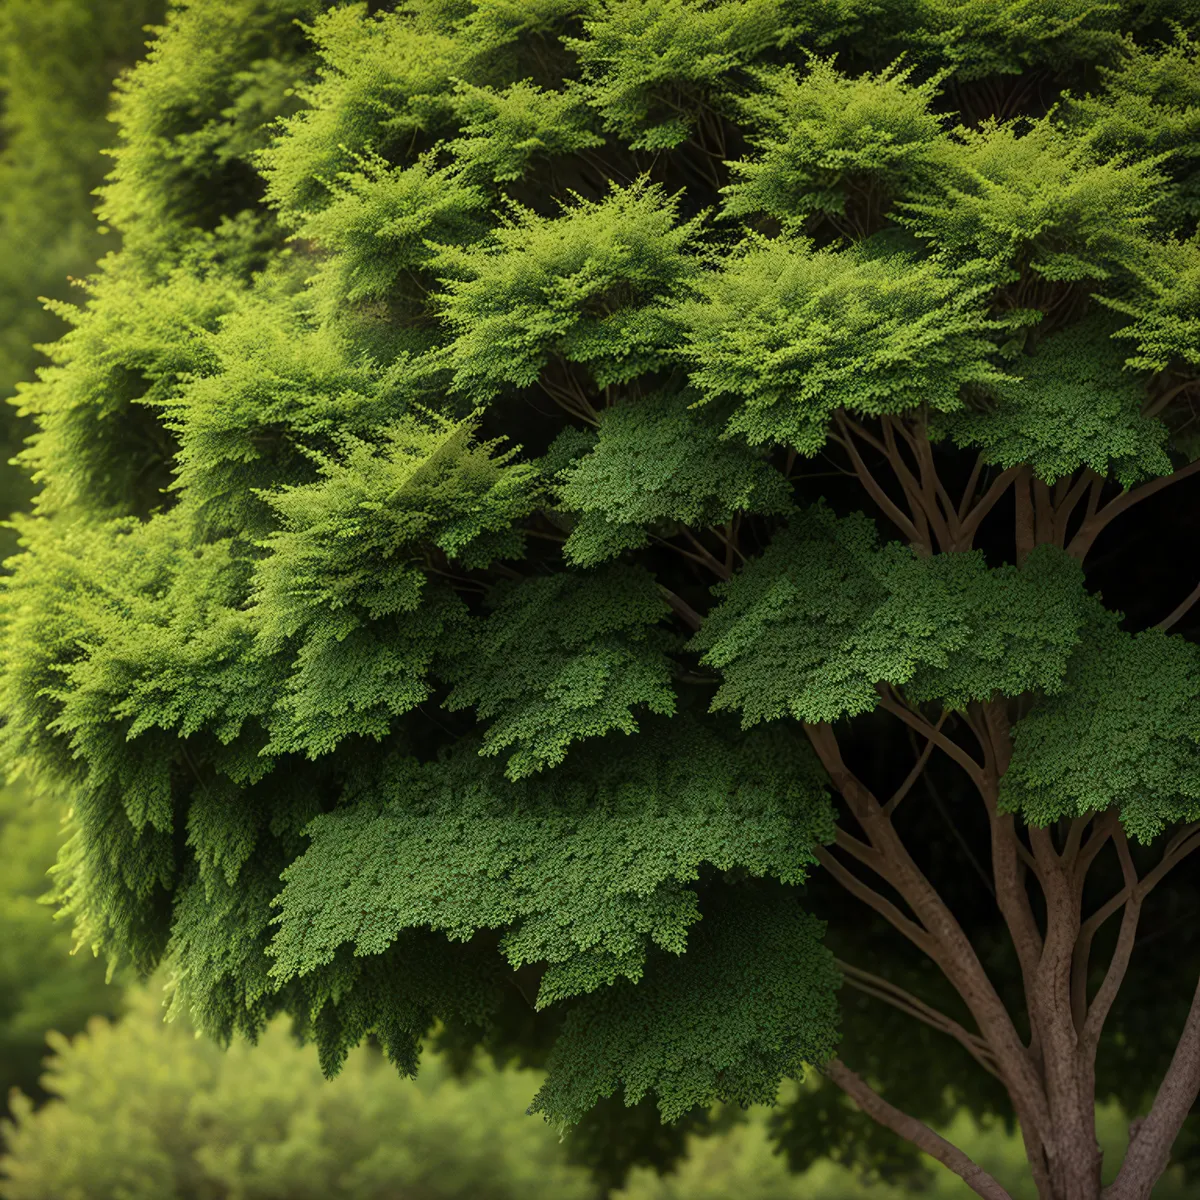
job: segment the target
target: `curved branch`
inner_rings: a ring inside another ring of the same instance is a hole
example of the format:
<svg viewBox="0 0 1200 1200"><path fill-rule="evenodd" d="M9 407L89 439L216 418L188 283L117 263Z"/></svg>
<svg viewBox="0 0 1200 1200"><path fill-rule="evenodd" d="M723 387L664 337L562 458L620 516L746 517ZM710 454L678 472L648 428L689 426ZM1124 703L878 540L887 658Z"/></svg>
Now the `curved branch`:
<svg viewBox="0 0 1200 1200"><path fill-rule="evenodd" d="M873 909L935 962L939 961L938 948L934 939L926 930L906 916L890 901L854 875L824 847L816 846L814 853L821 865L849 892Z"/></svg>
<svg viewBox="0 0 1200 1200"><path fill-rule="evenodd" d="M948 1034L960 1043L984 1069L1003 1083L1002 1075L987 1043L981 1036L971 1033L959 1023L926 1003L906 990L879 976L856 967L839 959L835 959L836 964L850 986L887 1004L940 1032Z"/></svg>
<svg viewBox="0 0 1200 1200"><path fill-rule="evenodd" d="M1136 488L1124 492L1097 511L1090 513L1067 548L1067 553L1082 561L1090 550L1096 538L1111 521L1134 505L1163 489L1200 472L1200 458L1167 475L1158 477Z"/></svg>
<svg viewBox="0 0 1200 1200"><path fill-rule="evenodd" d="M1165 631L1170 629L1183 618L1200 599L1200 583L1198 583L1191 593L1166 617L1153 628Z"/></svg>
<svg viewBox="0 0 1200 1200"><path fill-rule="evenodd" d="M883 812L887 815L891 815L911 790L927 765L935 743L932 739L927 739L925 746L918 756L914 766L899 787L883 806ZM934 728L934 732L939 732L948 715L948 711L944 710Z"/></svg>
<svg viewBox="0 0 1200 1200"><path fill-rule="evenodd" d="M1125 976L1134 947L1142 902L1138 878L1129 850L1128 842L1123 830L1119 829L1113 834L1126 886L1130 893L1122 919L1116 946L1104 978L1080 1027L1077 1009L1075 1014L1082 1044L1086 1052L1093 1053L1098 1044L1103 1027ZM1081 1007L1086 1004L1086 983L1087 963L1085 959L1081 965ZM1073 968L1072 981L1076 978Z"/></svg>
<svg viewBox="0 0 1200 1200"><path fill-rule="evenodd" d="M904 704L894 699L885 692L880 691L880 703L883 708L909 725L921 735L937 745L964 769L976 786L982 788L984 784L983 767L971 755L922 716Z"/></svg>
<svg viewBox="0 0 1200 1200"><path fill-rule="evenodd" d="M843 436L830 435L835 441L846 449L857 476L865 489L876 503L909 541L915 545L927 548L927 539L922 539L913 521L891 500L863 460L844 421L839 416L838 421Z"/></svg>
<svg viewBox="0 0 1200 1200"><path fill-rule="evenodd" d="M1171 1148L1200 1091L1200 983L1198 983L1180 1040L1148 1115L1137 1125L1124 1160L1114 1181L1103 1193L1104 1200L1147 1200L1154 1184L1167 1168Z"/></svg>
<svg viewBox="0 0 1200 1200"><path fill-rule="evenodd" d="M1072 1005L1078 1028L1085 1022L1087 965L1095 934L1106 921L1132 899L1139 906L1149 892L1178 864L1200 847L1200 822L1194 822L1184 827L1168 844L1158 865L1132 887L1127 882L1125 887L1110 899L1081 924L1072 959ZM1087 844L1100 840L1102 836L1098 830ZM1115 831L1111 828L1103 836L1104 840Z"/></svg>
<svg viewBox="0 0 1200 1200"><path fill-rule="evenodd" d="M922 1122L889 1103L838 1058L834 1058L824 1065L822 1072L848 1095L861 1111L938 1161L959 1176L975 1194L986 1200L1012 1200L1010 1193L963 1152Z"/></svg>

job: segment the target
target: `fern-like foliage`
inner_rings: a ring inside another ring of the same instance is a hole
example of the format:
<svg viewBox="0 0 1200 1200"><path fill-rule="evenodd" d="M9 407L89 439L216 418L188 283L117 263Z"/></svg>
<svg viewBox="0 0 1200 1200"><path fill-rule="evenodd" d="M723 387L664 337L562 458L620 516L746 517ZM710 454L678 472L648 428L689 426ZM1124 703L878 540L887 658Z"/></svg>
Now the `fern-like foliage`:
<svg viewBox="0 0 1200 1200"><path fill-rule="evenodd" d="M546 781L509 782L494 768L481 775L474 746L452 759L426 764L398 758L345 798L353 803L312 823L310 849L285 871L273 948L273 974L284 981L326 965L347 942L359 956L379 955L406 929L432 928L464 942L483 929L506 930L499 946L512 965L547 964L540 985L538 1007L610 985L617 978L640 980L649 946L682 955L701 910L692 884L706 867L802 882L814 839L831 837L830 812L813 759L790 740L769 734L742 739L715 736L683 720L658 720L627 749L613 744L613 734L573 756Z"/></svg>
<svg viewBox="0 0 1200 1200"><path fill-rule="evenodd" d="M480 719L489 721L482 745L483 754L499 754L512 747L506 771L514 780L562 761L571 743L616 729L628 734L638 731L637 709L670 716L675 709L671 661L666 652L673 645L673 635L656 627L670 612L648 573L620 565L589 575L561 572L549 577L529 579L499 593L494 611L471 622L442 670L455 685L445 702L451 710L473 705Z"/></svg>
<svg viewBox="0 0 1200 1200"><path fill-rule="evenodd" d="M435 266L447 278L442 318L456 336L445 355L457 388L483 403L507 389L531 386L553 360L585 366L600 387L629 380L667 364L672 331L662 304L697 273L698 257L689 253L698 231L698 221L678 222L678 206L657 187L637 183L626 189L615 188L600 202L579 201L554 219L520 211L484 245L442 247Z"/></svg>
<svg viewBox="0 0 1200 1200"><path fill-rule="evenodd" d="M821 926L782 897L766 891L741 897L704 919L690 952L678 960L659 955L637 988L622 983L585 999L571 1013L549 1063L549 1074L532 1107L561 1124L573 1123L602 1098L622 1087L626 1105L652 1093L664 1120L676 1120L695 1106L722 1100L746 1105L773 1099L781 1078L799 1072L805 1062L827 1059L835 1047L830 1031L839 980L830 955L820 944ZM758 998L772 996L769 1014L764 1013Z"/></svg>
<svg viewBox="0 0 1200 1200"><path fill-rule="evenodd" d="M1015 377L993 385L991 400L942 416L937 424L960 446L979 446L988 461L1007 468L1026 462L1047 483L1071 476L1083 465L1103 476L1114 475L1126 488L1148 475L1168 475L1173 467L1164 447L1168 432L1161 422L1143 415L1145 386L1123 365L1128 352L1113 336L1112 322L1101 317L1085 320L1046 338L1032 356L1020 356L1010 365Z"/></svg>
<svg viewBox="0 0 1200 1200"><path fill-rule="evenodd" d="M1200 663L1195 646L1152 630L1133 636L1119 629L1117 615L1104 613L1090 622L1078 651L1072 657L1063 689L1037 706L1020 724L1012 766L1005 778L1004 803L1040 824L1090 811L1119 809L1123 826L1141 841L1150 841L1167 824L1200 816L1200 733L1196 699L1200 692Z"/></svg>
<svg viewBox="0 0 1200 1200"><path fill-rule="evenodd" d="M940 117L929 109L937 91L937 79L911 84L912 71L893 65L878 74L851 78L839 73L831 60L813 59L802 78L792 69L764 75L762 91L752 93L738 105L749 124L760 131L754 139L759 156L730 163L737 180L727 187L723 213L728 219L762 212L778 219L786 226L800 225L815 211L843 216L866 192L863 219L877 221L893 198L927 182L932 146L945 135Z"/></svg>
<svg viewBox="0 0 1200 1200"><path fill-rule="evenodd" d="M741 443L720 437L720 426L691 410L697 396L688 391L656 393L603 411L595 442L588 453L577 457L559 475L558 495L563 509L579 516L563 549L573 563L590 565L642 546L656 533L669 532L679 524L698 526L727 522L743 510L770 513L787 511L790 493L780 472Z"/></svg>
<svg viewBox="0 0 1200 1200"><path fill-rule="evenodd" d="M858 247L838 253L797 238L766 239L754 237L743 243L722 268L696 280L697 297L678 304L672 312L680 327L691 381L705 400L737 400L726 429L753 443L782 442L809 456L822 448L831 417L840 409L871 416L904 411L923 404L933 409L957 409L962 386L997 380L1002 375L989 357L994 348L987 335L994 327L983 314L980 293L935 259L876 253Z"/></svg>
<svg viewBox="0 0 1200 1200"><path fill-rule="evenodd" d="M741 711L744 726L790 714L808 722L830 722L872 710L878 702L877 684L909 689L917 701L936 699L953 708L1000 693L1015 696L1032 689L1057 690L1089 608L1076 565L1049 550L1032 555L1024 567L988 570L978 552L921 558L896 542L880 546L873 525L860 517L837 518L820 506L804 512L734 579L713 589L721 600L691 644L723 675L712 705Z"/></svg>

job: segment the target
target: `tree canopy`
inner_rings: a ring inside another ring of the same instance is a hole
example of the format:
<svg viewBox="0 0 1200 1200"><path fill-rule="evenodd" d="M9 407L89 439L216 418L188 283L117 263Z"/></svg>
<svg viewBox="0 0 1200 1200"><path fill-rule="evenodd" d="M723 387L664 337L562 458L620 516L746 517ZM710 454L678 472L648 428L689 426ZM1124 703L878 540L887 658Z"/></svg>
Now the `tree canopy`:
<svg viewBox="0 0 1200 1200"><path fill-rule="evenodd" d="M1184 860L1200 843L1200 659L1192 612L1200 304L1196 185L1200 12L1182 0L433 0L324 6L313 0L177 2L143 62L118 85L118 143L98 211L122 236L77 307L54 305L72 326L18 399L38 428L20 457L40 488L0 603L0 751L9 768L70 802L55 891L83 943L143 970L169 965L173 1006L217 1038L258 1034L290 1012L333 1075L368 1034L408 1073L429 1035L546 1065L532 1109L565 1128L614 1099L674 1122L715 1103L770 1102L782 1082L815 1066L886 1132L866 1134L806 1092L780 1110L775 1133L798 1163L818 1145L911 1171L896 1134L995 1200L1010 1193L933 1128L952 1099L1018 1123L1041 1200L1143 1200L1166 1165L1200 1089L1200 1007ZM1123 1163L1102 1164L1095 1102L1114 1095L1138 1118Z"/></svg>

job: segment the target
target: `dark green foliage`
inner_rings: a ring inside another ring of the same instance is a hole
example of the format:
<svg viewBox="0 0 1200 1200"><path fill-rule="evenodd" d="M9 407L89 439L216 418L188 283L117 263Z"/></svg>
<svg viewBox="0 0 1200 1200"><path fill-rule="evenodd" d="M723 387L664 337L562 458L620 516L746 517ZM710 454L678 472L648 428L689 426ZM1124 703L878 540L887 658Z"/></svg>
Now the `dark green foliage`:
<svg viewBox="0 0 1200 1200"><path fill-rule="evenodd" d="M102 207L123 235L23 402L40 427L24 457L42 489L0 603L0 746L7 767L70 799L73 822L54 886L83 943L146 968L166 960L175 1008L224 1040L289 1012L332 1074L368 1036L406 1073L439 1022L446 1045L548 1064L538 1107L567 1125L627 1100L634 1145L679 1152L640 1127L645 1113L699 1122L698 1105L771 1099L782 1080L827 1061L838 1042L839 977L821 932L847 961L875 961L974 1029L958 991L903 959L810 867L832 855L868 872L896 846L846 842L846 822L892 821L914 858L881 887L934 878L1025 1037L1019 966L973 871L1008 825L965 797L974 788L1070 846L1070 819L1118 810L1136 841L1196 817L1196 664L1185 609L1171 634L1138 570L1184 562L1190 501L1131 526L1116 523L1195 453L1198 279L1190 121L1198 67L1190 32L1169 29L1170 10L1086 0L415 0L379 5L223 0L175 4L148 57L120 87L115 164ZM950 1044L940 1071L918 1066L875 1000L845 1024L847 1057L917 1115L946 1123L951 1102L1011 1118L1010 1099L989 1074L945 1092L973 1064ZM1117 1006L1098 1086L1131 1111L1146 1102L1167 1036ZM845 1116L796 1100L794 1113L877 1163L880 1143L849 1134ZM1106 856L1086 895L1123 885ZM1076 971L1092 989L1104 935ZM1185 952L1163 967L1176 1004Z"/></svg>
<svg viewBox="0 0 1200 1200"><path fill-rule="evenodd" d="M550 1076L532 1107L567 1125L621 1085L628 1105L654 1092L664 1121L677 1120L694 1106L718 1099L744 1105L774 1100L780 1073L797 1074L806 1062L825 1060L834 1050L835 989L839 980L830 955L820 944L821 926L777 894L748 892L705 919L688 953L679 958L658 958L637 988L623 982L586 998L571 1012L550 1060ZM770 1008L762 1006L763 995L771 996Z"/></svg>
<svg viewBox="0 0 1200 1200"><path fill-rule="evenodd" d="M1200 655L1193 645L1151 630L1132 636L1119 630L1108 613L1090 628L1068 671L1068 688L1037 705L1019 726L1013 763L1005 779L1007 803L1038 823L1118 806L1124 827L1144 843L1156 837L1168 823L1200 817L1200 725L1197 702L1200 691Z"/></svg>
<svg viewBox="0 0 1200 1200"><path fill-rule="evenodd" d="M1149 475L1170 474L1172 464L1164 446L1168 433L1163 423L1143 415L1144 388L1133 373L1123 369L1125 353L1112 337L1112 322L1092 317L1046 338L1031 356L1018 355L1009 367L1017 378L994 384L987 400L940 418L936 426L961 446L979 446L987 461L1008 469L1028 462L1040 479L1052 484L1086 466L1103 477L1112 474L1127 488Z"/></svg>
<svg viewBox="0 0 1200 1200"><path fill-rule="evenodd" d="M870 711L878 704L878 683L906 689L918 700L938 700L951 709L999 694L1016 696L1031 690L1057 691L1090 606L1076 565L1048 548L1031 557L1023 567L988 570L979 552L919 557L895 541L880 548L873 524L861 517L838 519L821 507L804 512L731 582L713 589L722 600L691 644L723 676L712 707L740 709L745 726L789 714L807 722L829 722Z"/></svg>

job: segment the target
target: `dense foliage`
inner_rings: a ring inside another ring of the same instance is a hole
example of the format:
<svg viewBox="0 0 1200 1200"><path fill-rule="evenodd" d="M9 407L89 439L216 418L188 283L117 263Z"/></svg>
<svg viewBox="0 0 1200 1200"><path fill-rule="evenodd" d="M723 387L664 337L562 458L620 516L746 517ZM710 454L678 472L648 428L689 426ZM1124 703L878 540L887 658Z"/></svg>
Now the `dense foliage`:
<svg viewBox="0 0 1200 1200"><path fill-rule="evenodd" d="M1160 1011L1116 1000L1141 912L1187 913L1189 883L1149 890L1200 843L1200 667L1177 574L1195 440L1200 282L1195 140L1200 84L1196 13L1183 3L1010 0L434 0L324 8L313 0L208 0L176 5L147 59L119 88L117 148L100 215L122 234L39 379L20 392L39 429L22 457L41 486L0 612L4 759L71 803L73 832L59 859L57 894L84 942L145 969L167 960L174 1004L214 1036L259 1035L280 1010L295 1015L332 1075L367 1034L406 1072L436 1021L446 1041L547 1058L533 1109L569 1125L615 1096L673 1121L712 1103L771 1101L781 1081L817 1063L870 1114L998 1197L1004 1192L891 1102L935 1121L957 1099L1019 1121L1043 1200L1095 1200L1101 1184L1095 1094L1147 1104L1181 1034L1171 1076L1135 1137L1113 1200L1146 1196L1200 1086L1200 1008L1180 929L1144 983ZM820 1140L901 1173L913 1164L801 1096L776 1125L797 1162ZM961 1046L980 1082L900 1069L924 1043L894 1035L881 1000ZM851 965L877 936L837 884L891 925L882 976ZM941 970L940 982L894 947L902 936ZM838 993L844 981L873 999L866 1021ZM1172 590L1167 603L1131 585L1143 571Z"/></svg>

